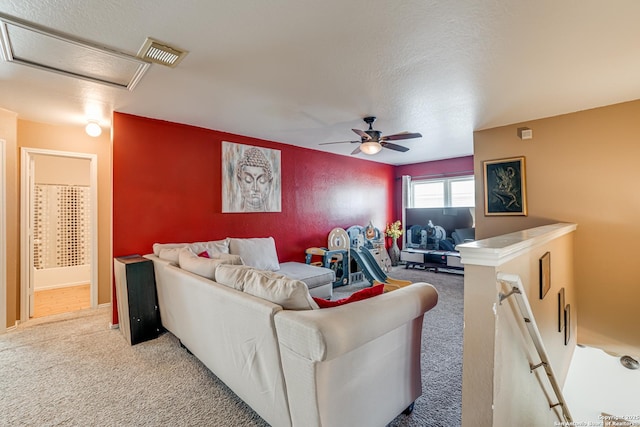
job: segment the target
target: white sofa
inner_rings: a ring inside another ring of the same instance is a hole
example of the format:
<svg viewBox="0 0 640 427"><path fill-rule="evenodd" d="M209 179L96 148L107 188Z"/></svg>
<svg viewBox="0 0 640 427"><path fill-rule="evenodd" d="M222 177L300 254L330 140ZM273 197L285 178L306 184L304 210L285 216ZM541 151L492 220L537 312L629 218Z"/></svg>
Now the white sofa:
<svg viewBox="0 0 640 427"><path fill-rule="evenodd" d="M328 268L320 267L297 262L279 262L274 240L271 236L266 238L228 238L216 241L185 243L157 243L152 246L154 255L178 264L178 255L181 248L189 246L196 255L206 252L213 257L217 254L232 255L239 257L242 263L262 270L275 271L287 277L303 281L307 286L312 296L331 300L333 289L333 283L335 279L335 272Z"/></svg>
<svg viewBox="0 0 640 427"><path fill-rule="evenodd" d="M159 253L146 255L154 264L161 320L164 327L178 338L182 344L272 426L384 426L412 404L422 393L420 360L423 314L437 304L437 292L430 284L419 283L365 300L333 308L316 309L305 284L296 280L283 278L275 273L225 264L233 259L222 259L215 269L213 280L185 270L170 260L159 258ZM274 283L293 292L284 296L276 291L277 296L271 300L257 297Z"/></svg>

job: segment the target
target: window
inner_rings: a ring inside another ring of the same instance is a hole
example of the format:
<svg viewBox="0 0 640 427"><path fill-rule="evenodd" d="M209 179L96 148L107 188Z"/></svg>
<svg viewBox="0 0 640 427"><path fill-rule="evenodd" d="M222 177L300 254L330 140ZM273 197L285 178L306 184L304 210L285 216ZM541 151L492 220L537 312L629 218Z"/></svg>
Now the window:
<svg viewBox="0 0 640 427"><path fill-rule="evenodd" d="M447 178L416 180L411 182L410 199L410 207L417 208L461 207L475 207L475 181L473 176L462 176L464 177Z"/></svg>

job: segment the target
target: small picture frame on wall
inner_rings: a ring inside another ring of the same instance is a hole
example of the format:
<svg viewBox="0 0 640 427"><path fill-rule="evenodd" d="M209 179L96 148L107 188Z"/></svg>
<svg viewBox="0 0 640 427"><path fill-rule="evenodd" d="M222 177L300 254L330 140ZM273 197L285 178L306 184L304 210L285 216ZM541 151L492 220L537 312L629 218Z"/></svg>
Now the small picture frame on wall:
<svg viewBox="0 0 640 427"><path fill-rule="evenodd" d="M570 338L570 333L571 329L570 325L571 320L570 309L570 304L567 304L564 309L564 321L565 325L564 334L564 345L568 345Z"/></svg>
<svg viewBox="0 0 640 427"><path fill-rule="evenodd" d="M565 296L565 289L563 286L558 293L558 332L562 332L564 327L564 318Z"/></svg>
<svg viewBox="0 0 640 427"><path fill-rule="evenodd" d="M517 157L486 161L483 162L485 216L505 216L514 215L527 216L527 211L526 189L525 156Z"/></svg>
<svg viewBox="0 0 640 427"><path fill-rule="evenodd" d="M550 270L550 252L546 252L539 260L540 292L540 299L543 299L549 290L551 286L550 279L551 281Z"/></svg>

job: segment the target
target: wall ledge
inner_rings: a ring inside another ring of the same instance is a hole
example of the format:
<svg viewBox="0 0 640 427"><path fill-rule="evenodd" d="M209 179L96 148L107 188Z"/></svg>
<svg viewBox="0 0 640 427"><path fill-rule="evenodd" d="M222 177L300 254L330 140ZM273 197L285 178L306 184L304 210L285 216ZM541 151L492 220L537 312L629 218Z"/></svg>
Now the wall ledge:
<svg viewBox="0 0 640 427"><path fill-rule="evenodd" d="M490 238L467 243L456 246L456 250L460 253L462 264L470 265L491 266L496 267L505 263L521 255L532 248L546 243L576 230L578 224L568 223L556 223L515 232Z"/></svg>

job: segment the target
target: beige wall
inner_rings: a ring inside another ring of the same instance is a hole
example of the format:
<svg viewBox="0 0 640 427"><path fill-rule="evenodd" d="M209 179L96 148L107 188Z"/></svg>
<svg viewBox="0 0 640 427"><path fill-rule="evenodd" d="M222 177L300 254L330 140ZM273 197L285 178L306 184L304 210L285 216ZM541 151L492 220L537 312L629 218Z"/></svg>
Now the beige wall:
<svg viewBox="0 0 640 427"><path fill-rule="evenodd" d="M87 159L72 158L42 155L34 155L35 169L35 184L42 184L69 185L90 186L91 176L91 161Z"/></svg>
<svg viewBox="0 0 640 427"><path fill-rule="evenodd" d="M6 271L0 274L6 274L6 327L14 326L19 310L19 303L18 298L19 290L14 284L18 281L19 263L18 253L19 243L19 230L16 226L18 219L19 194L18 190L17 159L17 114L0 108L0 138L6 141L6 221Z"/></svg>
<svg viewBox="0 0 640 427"><path fill-rule="evenodd" d="M57 126L16 119L14 113L4 114L0 109L0 136L7 141L7 230L8 234L7 265L7 326L13 326L19 317L20 297L19 260L19 173L19 152L22 147L81 153L96 154L98 158L98 304L111 302L111 235L111 148L110 137L108 133L96 138L87 136L82 126ZM13 136L4 136L11 133L11 117L13 117Z"/></svg>
<svg viewBox="0 0 640 427"><path fill-rule="evenodd" d="M632 245L640 240L640 193L633 188L640 179L638 160L640 156L640 100L626 103L513 125L474 132L474 155L476 182L482 183L482 161L522 155L526 157L526 174L529 215L525 217L484 217L484 195L482 185L476 187L476 237L484 238L555 222L570 222L578 224L575 240L575 274L577 299L580 310L578 321L578 342L590 346L603 347L622 354L640 355L640 336L637 332L635 315L640 297L640 266ZM533 130L533 140L519 140L516 129L525 125Z"/></svg>

